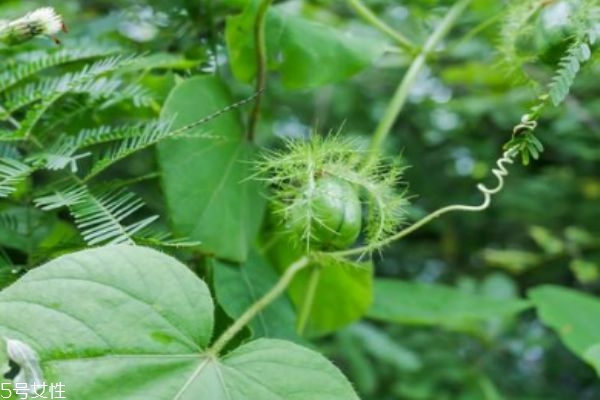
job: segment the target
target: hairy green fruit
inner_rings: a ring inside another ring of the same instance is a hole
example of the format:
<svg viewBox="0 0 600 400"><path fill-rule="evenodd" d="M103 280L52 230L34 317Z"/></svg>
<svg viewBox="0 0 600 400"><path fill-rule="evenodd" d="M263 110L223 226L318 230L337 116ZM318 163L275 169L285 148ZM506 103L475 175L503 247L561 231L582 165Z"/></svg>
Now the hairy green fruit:
<svg viewBox="0 0 600 400"><path fill-rule="evenodd" d="M300 202L305 203L307 207L294 207L289 218L289 226L292 231L308 239L311 246L328 249L340 249L347 248L355 242L360 233L362 216L360 199L355 188L347 181L331 176L316 178L314 187L301 195Z"/></svg>

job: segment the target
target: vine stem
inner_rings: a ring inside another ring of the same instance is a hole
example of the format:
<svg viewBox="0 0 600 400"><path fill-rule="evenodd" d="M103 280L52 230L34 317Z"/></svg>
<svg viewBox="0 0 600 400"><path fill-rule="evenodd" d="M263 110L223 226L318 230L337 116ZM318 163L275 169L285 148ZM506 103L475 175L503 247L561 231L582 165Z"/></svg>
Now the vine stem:
<svg viewBox="0 0 600 400"><path fill-rule="evenodd" d="M257 74L255 92L258 93L252 110L250 115L247 133L247 139L250 143L254 140L256 128L258 122L260 111L262 94L265 88L267 71L266 49L265 30L265 21L267 11L273 0L262 0L257 13L254 28L254 32L255 50L257 66Z"/></svg>
<svg viewBox="0 0 600 400"><path fill-rule="evenodd" d="M397 89L374 133L364 165L365 169L369 167L377 160L379 152L393 125L405 104L411 89L426 61L429 54L434 51L437 46L449 31L454 23L468 5L471 0L460 0L452 6L441 22L431 35L427 39L423 47L408 69Z"/></svg>
<svg viewBox="0 0 600 400"><path fill-rule="evenodd" d="M308 285L305 295L303 304L298 317L297 328L298 334L302 335L304 332L313 307L314 299L316 295L316 291L318 286L321 270L318 266L314 266L310 274Z"/></svg>
<svg viewBox="0 0 600 400"><path fill-rule="evenodd" d="M388 25L374 14L361 0L347 0L348 4L352 7L357 14L367 22L391 38L403 49L411 53L414 52L415 48L414 44L406 37Z"/></svg>
<svg viewBox="0 0 600 400"><path fill-rule="evenodd" d="M305 256L292 263L284 273L276 284L262 297L249 308L227 329L220 335L207 352L213 355L217 356L231 340L238 333L263 309L270 304L285 291L297 273L308 266L310 260L308 256Z"/></svg>
<svg viewBox="0 0 600 400"><path fill-rule="evenodd" d="M456 204L443 207L427 215L418 221L408 227L389 237L375 244L360 247L352 249L329 253L329 255L341 257L356 255L361 255L372 250L374 248L379 248L387 245L406 236L440 216L449 212L456 211L475 212L482 211L488 208L491 203L491 196L501 191L504 186L504 178L508 173L505 164L513 164L514 158L518 153L518 148L511 148L503 153L502 157L497 160L497 168L491 171L497 177L497 185L493 188L489 188L482 184L477 184L477 189L483 194L484 198L483 202L479 205L473 206ZM530 125L529 129L534 129L535 125Z"/></svg>

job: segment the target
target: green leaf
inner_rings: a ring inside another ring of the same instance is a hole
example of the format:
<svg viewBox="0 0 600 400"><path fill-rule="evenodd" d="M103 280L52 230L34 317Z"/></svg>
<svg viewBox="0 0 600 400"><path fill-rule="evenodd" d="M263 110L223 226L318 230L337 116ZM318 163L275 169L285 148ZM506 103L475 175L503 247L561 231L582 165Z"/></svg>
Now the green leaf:
<svg viewBox="0 0 600 400"><path fill-rule="evenodd" d="M279 278L276 272L263 257L255 250L251 250L247 262L241 265L216 260L213 275L216 296L224 310L233 318L237 318L270 289L275 285ZM250 324L254 337L283 338L295 341L300 340L294 329L296 316L291 303L287 297L281 297L258 314Z"/></svg>
<svg viewBox="0 0 600 400"><path fill-rule="evenodd" d="M370 262L358 264L349 262L343 263L338 262L334 263L314 264L306 270L299 273L290 286L290 295L299 310L307 299L307 289L310 285L311 273L315 273L317 277L317 286L310 310L305 333L310 336L323 335L337 330L361 318L367 311L372 301L373 266Z"/></svg>
<svg viewBox="0 0 600 400"><path fill-rule="evenodd" d="M370 354L374 359L393 366L396 370L413 372L419 370L423 367L423 363L420 357L414 352L396 341L386 332L366 323L357 323L346 329L343 333L354 337L360 343L359 347Z"/></svg>
<svg viewBox="0 0 600 400"><path fill-rule="evenodd" d="M565 243L559 238L553 235L551 231L543 227L539 226L533 226L529 228L529 234L539 247L543 249L547 254L559 254L565 251Z"/></svg>
<svg viewBox="0 0 600 400"><path fill-rule="evenodd" d="M585 352L584 357L585 360L594 367L598 375L600 375L600 341L599 343L591 347Z"/></svg>
<svg viewBox="0 0 600 400"><path fill-rule="evenodd" d="M390 279L377 279L375 283L375 293L373 305L367 315L373 319L411 325L423 325L440 326L453 329L470 331L474 323L480 323L499 317L507 317L519 313L530 306L527 301L517 299L509 300L468 293L455 288L441 285L399 281Z"/></svg>
<svg viewBox="0 0 600 400"><path fill-rule="evenodd" d="M543 258L538 254L531 252L513 249L495 249L489 248L482 251L482 256L486 263L494 267L501 268L512 273L517 274L523 273L541 265Z"/></svg>
<svg viewBox="0 0 600 400"><path fill-rule="evenodd" d="M347 34L325 25L285 13L276 7L272 7L267 14L265 32L269 70L278 71L284 85L290 88L299 88L316 87L345 80L361 71L373 63L383 52L383 43ZM253 33L256 10L255 4L250 4L241 15L231 17L227 20L226 37L233 73L241 81L250 82L256 74L256 66Z"/></svg>
<svg viewBox="0 0 600 400"><path fill-rule="evenodd" d="M13 398L14 396L8 394L9 391L7 390L10 386L11 380L3 376L9 371L10 371L9 360L7 353L7 346L5 340L0 336L0 398Z"/></svg>
<svg viewBox="0 0 600 400"><path fill-rule="evenodd" d="M373 266L371 262L357 263L331 258L324 258L306 268L295 277L289 288L290 297L299 314L303 308L307 307L308 317L305 329L302 333L308 336L319 336L335 331L361 318L367 311L372 301ZM279 270L283 271L302 256L302 244L292 242L290 238L278 232L279 238L274 243L269 253L270 260ZM311 296L311 278L314 279L315 289Z"/></svg>
<svg viewBox="0 0 600 400"><path fill-rule="evenodd" d="M249 161L254 149L244 140L244 132L237 112L231 111L212 121L191 130L183 137L163 141L158 146L158 158L162 172L162 183L169 211L177 236L182 236L202 242L203 251L237 263L245 261L250 245L257 233L262 216L264 202L257 183L248 179L250 166ZM219 78L206 76L192 78L180 84L172 91L163 108L162 117L166 120L174 117L173 130L200 119L213 112L224 108L232 102L229 92ZM192 136L206 132L214 137L207 139Z"/></svg>
<svg viewBox="0 0 600 400"><path fill-rule="evenodd" d="M568 348L581 358L591 363L600 375L600 365L596 357L600 354L597 348L600 343L600 321L597 317L600 313L600 299L577 291L556 286L548 285L543 285L529 291L528 296L537 308L538 315L543 322L554 329Z"/></svg>
<svg viewBox="0 0 600 400"><path fill-rule="evenodd" d="M321 400L358 399L350 384L334 366L318 353L281 340L263 339L245 344L221 358L207 351L213 328L213 304L207 286L186 267L171 257L147 248L119 245L87 250L61 257L32 271L16 283L0 293L0 337L22 342L34 351L32 360L39 360L45 382L64 384L66 397L80 400L117 398L128 399L231 400L263 399L268 400Z"/></svg>
<svg viewBox="0 0 600 400"><path fill-rule="evenodd" d="M124 72L129 72L142 70L163 69L169 69L184 70L193 68L200 64L202 60L190 60L178 55L167 53L154 53L135 60L131 65L126 66L121 70Z"/></svg>
<svg viewBox="0 0 600 400"><path fill-rule="evenodd" d="M61 221L54 214L42 212L38 208L15 206L6 208L0 211L0 245L8 248L15 249L25 252L35 252L44 246L45 242L58 232L64 235L61 239L65 239L65 242L72 238L72 231L68 232Z"/></svg>
<svg viewBox="0 0 600 400"><path fill-rule="evenodd" d="M592 284L600 278L600 269L596 262L576 258L569 261L569 268L573 273L578 282L584 285Z"/></svg>

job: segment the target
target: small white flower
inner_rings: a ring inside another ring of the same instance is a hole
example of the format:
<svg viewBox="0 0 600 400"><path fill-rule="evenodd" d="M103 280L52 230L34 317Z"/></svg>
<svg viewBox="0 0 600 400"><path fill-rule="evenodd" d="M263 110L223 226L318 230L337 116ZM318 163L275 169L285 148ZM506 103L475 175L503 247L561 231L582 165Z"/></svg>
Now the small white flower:
<svg viewBox="0 0 600 400"><path fill-rule="evenodd" d="M34 24L41 27L42 31L41 34L50 36L54 35L63 29L63 24L62 17L51 7L43 7L27 14L23 17L15 22L22 21L21 23L30 24Z"/></svg>
<svg viewBox="0 0 600 400"><path fill-rule="evenodd" d="M55 36L58 32L65 29L62 17L51 7L43 7L29 13L18 19L10 21L4 23L0 23L0 41L8 45L13 45L22 43L34 37L42 35L50 37L58 42Z"/></svg>

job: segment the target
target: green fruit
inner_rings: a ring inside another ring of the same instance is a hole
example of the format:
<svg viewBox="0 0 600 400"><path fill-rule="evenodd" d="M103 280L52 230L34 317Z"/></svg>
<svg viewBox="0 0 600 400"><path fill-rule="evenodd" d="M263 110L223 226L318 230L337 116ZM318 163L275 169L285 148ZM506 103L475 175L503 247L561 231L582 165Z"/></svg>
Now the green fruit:
<svg viewBox="0 0 600 400"><path fill-rule="evenodd" d="M341 249L346 248L353 244L360 234L362 214L360 201L356 189L347 181L331 176L327 176L316 179L314 190L307 193L303 193L301 198L291 210L288 225L292 231L303 237L309 237L310 246L325 249Z"/></svg>

